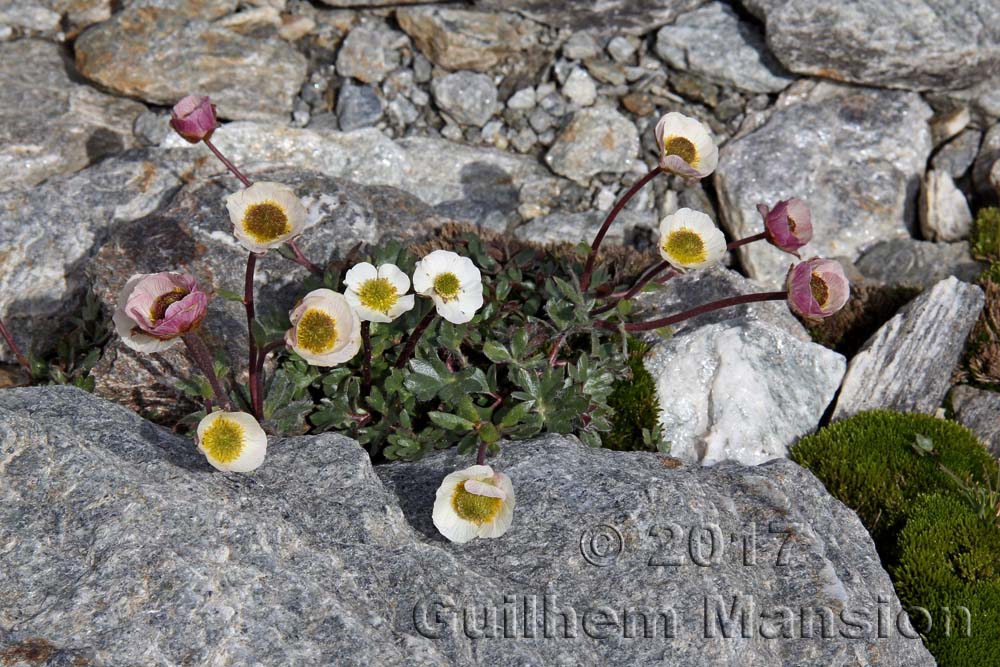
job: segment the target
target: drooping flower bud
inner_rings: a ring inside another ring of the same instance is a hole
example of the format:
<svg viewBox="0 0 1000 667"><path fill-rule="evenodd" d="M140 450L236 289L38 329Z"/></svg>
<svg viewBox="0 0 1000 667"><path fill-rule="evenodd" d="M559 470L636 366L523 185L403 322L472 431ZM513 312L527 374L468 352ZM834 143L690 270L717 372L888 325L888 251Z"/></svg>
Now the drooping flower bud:
<svg viewBox="0 0 1000 667"><path fill-rule="evenodd" d="M812 239L813 231L810 210L803 201L796 198L780 201L771 210L764 204L758 204L757 209L764 221L766 237L769 243L782 250L798 257L798 249L809 243Z"/></svg>
<svg viewBox="0 0 1000 667"><path fill-rule="evenodd" d="M170 126L183 138L189 142L194 143L210 138L215 129L219 127L214 108L208 96L195 96L191 95L183 98L172 108Z"/></svg>
<svg viewBox="0 0 1000 667"><path fill-rule="evenodd" d="M141 352L158 352L166 349L177 343L182 335L198 327L205 316L209 299L208 295L201 290L196 280L188 274L171 272L163 272L154 274L136 274L129 279L120 294L113 319L117 332L127 346Z"/></svg>
<svg viewBox="0 0 1000 667"><path fill-rule="evenodd" d="M800 263L792 267L787 275L786 284L790 309L804 318L812 320L823 319L839 311L847 302L850 292L849 282L840 264L836 261L817 257Z"/></svg>

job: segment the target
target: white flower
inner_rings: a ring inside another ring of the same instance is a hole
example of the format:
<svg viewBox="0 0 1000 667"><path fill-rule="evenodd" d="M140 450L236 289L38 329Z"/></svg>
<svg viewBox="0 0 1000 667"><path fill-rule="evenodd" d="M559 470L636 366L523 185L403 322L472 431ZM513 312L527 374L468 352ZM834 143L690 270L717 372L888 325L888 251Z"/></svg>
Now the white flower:
<svg viewBox="0 0 1000 667"><path fill-rule="evenodd" d="M712 138L708 127L700 121L677 112L670 112L663 116L656 125L655 137L660 153L660 167L667 171L691 178L703 178L711 174L716 168L718 161L718 149Z"/></svg>
<svg viewBox="0 0 1000 667"><path fill-rule="evenodd" d="M347 361L356 355L361 346L360 319L344 296L331 290L323 288L308 293L290 313L292 327L286 332L285 343L311 365L322 366L332 366Z"/></svg>
<svg viewBox="0 0 1000 667"><path fill-rule="evenodd" d="M253 416L247 413L216 411L203 418L197 427L196 440L198 450L204 454L211 465L220 471L249 472L259 467L265 458L267 445L267 436Z"/></svg>
<svg viewBox="0 0 1000 667"><path fill-rule="evenodd" d="M450 322L457 324L465 323L471 320L483 303L483 287L480 271L469 258L444 250L435 250L426 256L416 264L413 277L413 288L419 294L431 297L435 303L438 314Z"/></svg>
<svg viewBox="0 0 1000 667"><path fill-rule="evenodd" d="M512 524L515 499L512 483L508 476L485 465L475 465L446 476L437 491L433 511L433 521L440 533L453 542L463 543L477 537L494 538L502 536Z"/></svg>
<svg viewBox="0 0 1000 667"><path fill-rule="evenodd" d="M253 252L261 253L281 245L301 233L307 220L307 212L300 200L289 187L282 184L270 182L257 182L252 185L228 196L226 202L237 240L247 249Z"/></svg>
<svg viewBox="0 0 1000 667"><path fill-rule="evenodd" d="M723 232L716 227L709 216L703 213L686 208L682 208L675 213L667 216L661 221L659 231L660 235L659 246L661 256L676 269L694 269L706 267L719 262L725 254L727 246Z"/></svg>
<svg viewBox="0 0 1000 667"><path fill-rule="evenodd" d="M363 321L388 323L414 307L415 299L414 295L405 293L410 289L410 278L396 266L388 263L376 267L369 263L358 263L347 272L344 279L346 286L345 297Z"/></svg>

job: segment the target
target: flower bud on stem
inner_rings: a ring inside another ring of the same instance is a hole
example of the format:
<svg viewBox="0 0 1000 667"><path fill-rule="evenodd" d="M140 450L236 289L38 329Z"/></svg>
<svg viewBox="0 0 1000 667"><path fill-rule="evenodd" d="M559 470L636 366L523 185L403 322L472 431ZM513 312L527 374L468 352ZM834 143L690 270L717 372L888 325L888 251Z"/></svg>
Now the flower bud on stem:
<svg viewBox="0 0 1000 667"><path fill-rule="evenodd" d="M644 322L628 323L624 325L625 330L629 332L650 331L673 325L702 314L741 304L774 300L786 300L788 295L788 291L779 291L735 296L708 303L672 316ZM597 320L594 325L610 330L617 330L618 326L613 323L603 320Z"/></svg>
<svg viewBox="0 0 1000 667"><path fill-rule="evenodd" d="M28 373L29 377L33 377L31 366L27 358L16 344L12 336L0 318L0 333L15 356L18 362L24 369Z"/></svg>
<svg viewBox="0 0 1000 667"><path fill-rule="evenodd" d="M662 167L657 166L631 187L610 211L592 243L585 266L580 278L581 290L587 291L599 248L608 230L620 212L632 197L656 176L663 171Z"/></svg>
<svg viewBox="0 0 1000 667"><path fill-rule="evenodd" d="M214 371L214 367L209 350L199 333L191 331L181 336L192 358L205 376L212 388L214 397L218 403L222 405L226 411L235 412L236 410L231 400L222 387L218 378Z"/></svg>
<svg viewBox="0 0 1000 667"><path fill-rule="evenodd" d="M403 368L412 356L419 340L423 333L431 323L437 314L436 309L431 309L418 324L409 337L404 348L396 362L395 368Z"/></svg>

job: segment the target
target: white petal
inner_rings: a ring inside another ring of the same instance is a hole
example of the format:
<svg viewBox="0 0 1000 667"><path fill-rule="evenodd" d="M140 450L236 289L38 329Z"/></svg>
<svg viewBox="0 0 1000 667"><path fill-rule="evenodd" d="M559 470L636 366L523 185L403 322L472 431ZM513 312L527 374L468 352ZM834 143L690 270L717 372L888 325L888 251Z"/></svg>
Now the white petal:
<svg viewBox="0 0 1000 667"><path fill-rule="evenodd" d="M427 269L427 267L422 260L415 265L413 277L413 287L415 292L422 295L429 295L433 290L433 277Z"/></svg>
<svg viewBox="0 0 1000 667"><path fill-rule="evenodd" d="M413 294L409 294L399 298L399 299L389 311L388 313L389 317L393 320L397 318L404 313L408 312L414 308L415 304L415 297Z"/></svg>
<svg viewBox="0 0 1000 667"><path fill-rule="evenodd" d="M486 497L498 498L502 500L506 497L503 490L489 482L472 479L466 481L464 489L471 494Z"/></svg>
<svg viewBox="0 0 1000 667"><path fill-rule="evenodd" d="M410 278L395 265L387 263L378 266L378 277L388 280L395 289L399 295L404 295L409 291L410 285Z"/></svg>
<svg viewBox="0 0 1000 667"><path fill-rule="evenodd" d="M363 283L367 281L378 277L379 271L370 263L365 262L354 265L345 275L344 282L350 289L355 291L360 290Z"/></svg>
<svg viewBox="0 0 1000 667"><path fill-rule="evenodd" d="M461 324L466 323L472 320L475 314L475 310L463 307L460 299L453 299L447 302L440 298L437 294L433 294L432 298L435 302L437 313L446 320L455 324Z"/></svg>

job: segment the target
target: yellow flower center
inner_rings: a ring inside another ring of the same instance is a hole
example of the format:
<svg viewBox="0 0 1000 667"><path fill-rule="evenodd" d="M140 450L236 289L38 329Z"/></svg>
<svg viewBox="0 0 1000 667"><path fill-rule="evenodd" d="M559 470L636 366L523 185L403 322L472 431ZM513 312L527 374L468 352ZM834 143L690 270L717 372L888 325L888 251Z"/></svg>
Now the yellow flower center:
<svg viewBox="0 0 1000 667"><path fill-rule="evenodd" d="M477 524L482 524L491 522L499 512L503 501L499 498L474 494L465 489L466 482L462 481L456 488L451 500L452 506L458 516L464 520Z"/></svg>
<svg viewBox="0 0 1000 667"><path fill-rule="evenodd" d="M244 447L244 429L237 422L224 418L218 418L207 428L201 440L201 445L211 458L223 463L231 462L239 456Z"/></svg>
<svg viewBox="0 0 1000 667"><path fill-rule="evenodd" d="M336 344L338 337L336 326L336 320L324 311L316 309L309 309L303 315L297 324L296 335L298 346L314 354L322 354L332 349Z"/></svg>
<svg viewBox="0 0 1000 667"><path fill-rule="evenodd" d="M364 282L358 291L358 296L362 305L372 310L386 314L398 301L398 292L391 282L385 278L374 278Z"/></svg>
<svg viewBox="0 0 1000 667"><path fill-rule="evenodd" d="M169 306L181 300L190 293L180 288L175 289L162 295L156 299L150 310L150 320L155 323L163 319Z"/></svg>
<svg viewBox="0 0 1000 667"><path fill-rule="evenodd" d="M824 307L829 299L829 289L827 283L821 276L816 273L811 273L810 285L812 296L820 307Z"/></svg>
<svg viewBox="0 0 1000 667"><path fill-rule="evenodd" d="M674 155L678 156L686 162L692 167L696 168L699 161L697 150L695 146L689 139L679 136L671 136L664 141L664 156Z"/></svg>
<svg viewBox="0 0 1000 667"><path fill-rule="evenodd" d="M271 242L290 232L291 226L287 215L284 209L274 201L269 200L250 205L246 210L243 217L243 227L247 234L251 236L259 243L266 243Z"/></svg>
<svg viewBox="0 0 1000 667"><path fill-rule="evenodd" d="M440 297L446 301L457 297L460 289L460 283L458 277L452 273L441 273L435 277L433 284L434 290Z"/></svg>
<svg viewBox="0 0 1000 667"><path fill-rule="evenodd" d="M701 263L708 257L704 242L701 236L689 228L681 228L670 232L663 247L666 254L682 265L689 265Z"/></svg>

